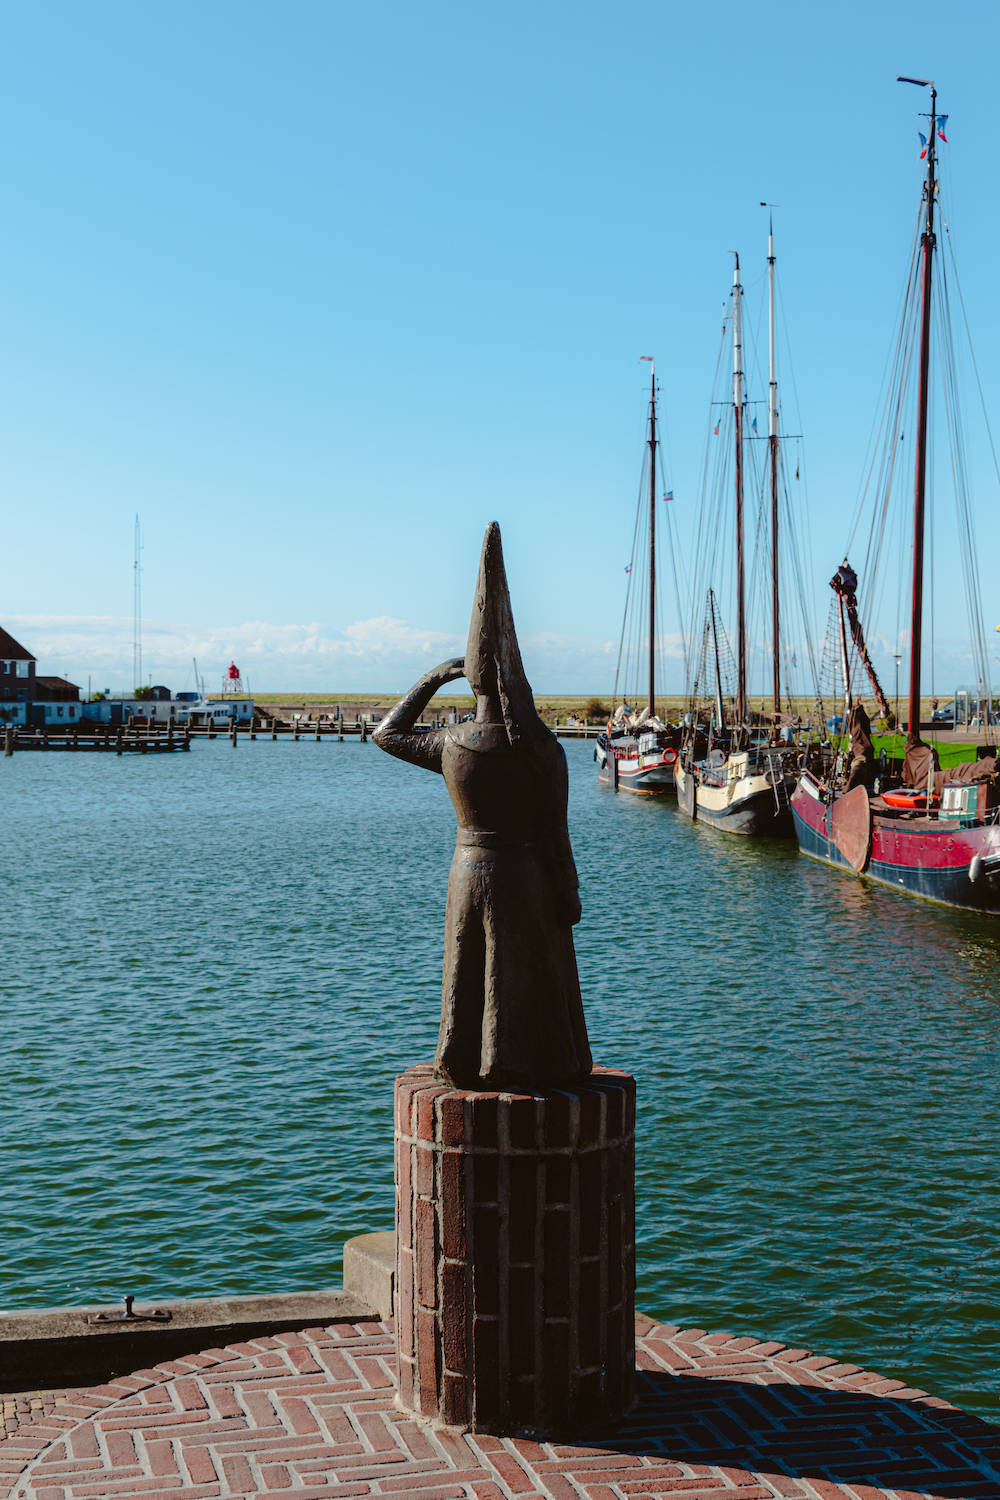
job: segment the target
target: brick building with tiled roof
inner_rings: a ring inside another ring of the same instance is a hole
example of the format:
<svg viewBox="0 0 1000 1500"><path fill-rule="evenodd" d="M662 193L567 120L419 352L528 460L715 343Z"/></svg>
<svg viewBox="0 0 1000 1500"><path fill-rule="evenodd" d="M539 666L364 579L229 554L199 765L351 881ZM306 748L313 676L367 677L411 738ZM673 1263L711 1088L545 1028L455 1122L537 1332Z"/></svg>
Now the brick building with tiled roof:
<svg viewBox="0 0 1000 1500"><path fill-rule="evenodd" d="M14 700L28 702L78 702L80 694L79 687L60 677L37 676L36 671L36 658L7 632L0 627L0 702Z"/></svg>
<svg viewBox="0 0 1000 1500"><path fill-rule="evenodd" d="M6 631L0 628L0 700L21 699L28 702L34 701L36 697L36 658Z"/></svg>
<svg viewBox="0 0 1000 1500"><path fill-rule="evenodd" d="M36 676L36 690L35 697L36 701L57 702L79 702L80 687L61 677Z"/></svg>

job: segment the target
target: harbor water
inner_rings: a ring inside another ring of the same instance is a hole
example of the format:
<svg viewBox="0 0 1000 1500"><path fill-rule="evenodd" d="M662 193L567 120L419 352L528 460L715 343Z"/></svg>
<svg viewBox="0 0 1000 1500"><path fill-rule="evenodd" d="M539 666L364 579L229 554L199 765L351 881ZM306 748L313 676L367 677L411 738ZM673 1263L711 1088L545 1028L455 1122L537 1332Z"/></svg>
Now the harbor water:
<svg viewBox="0 0 1000 1500"><path fill-rule="evenodd" d="M336 1286L345 1237L392 1226L392 1076L432 1054L436 1036L445 891L455 823L444 782L359 743L215 742L169 757L19 753L3 763L3 1237L0 1252L0 1308L182 1298ZM576 944L595 1059L634 1072L639 1083L638 1307L678 1324L781 1340L875 1369L1000 1421L1000 1380L1000 923L923 904L813 863L788 846L730 838L682 819L673 803L613 793L597 784L591 743L570 743L571 829L585 904Z"/></svg>

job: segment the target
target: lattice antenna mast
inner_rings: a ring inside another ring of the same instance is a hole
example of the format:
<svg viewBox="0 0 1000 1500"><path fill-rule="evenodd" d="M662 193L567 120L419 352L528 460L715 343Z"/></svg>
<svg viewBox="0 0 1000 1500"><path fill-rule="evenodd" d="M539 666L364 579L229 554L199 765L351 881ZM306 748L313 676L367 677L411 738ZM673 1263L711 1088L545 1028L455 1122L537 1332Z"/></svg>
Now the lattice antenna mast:
<svg viewBox="0 0 1000 1500"><path fill-rule="evenodd" d="M141 556L142 544L139 517L136 513L134 533L134 619L133 642L133 674L134 688L142 687L142 645L141 636L142 620L141 597Z"/></svg>

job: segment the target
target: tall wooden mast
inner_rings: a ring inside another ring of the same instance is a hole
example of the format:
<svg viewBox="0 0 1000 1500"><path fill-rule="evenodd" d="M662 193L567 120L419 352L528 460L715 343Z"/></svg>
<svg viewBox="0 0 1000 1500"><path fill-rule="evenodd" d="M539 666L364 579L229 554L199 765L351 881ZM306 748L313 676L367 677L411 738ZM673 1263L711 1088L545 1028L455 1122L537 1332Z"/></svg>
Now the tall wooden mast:
<svg viewBox="0 0 1000 1500"><path fill-rule="evenodd" d="M769 440L771 492L772 607L773 675L773 710L775 715L780 714L781 702L780 667L779 549L779 515L778 496L779 450L775 334L775 259L773 247L773 215L769 225L768 257L769 323Z"/></svg>
<svg viewBox="0 0 1000 1500"><path fill-rule="evenodd" d="M133 644L133 675L134 691L143 686L142 679L142 651L141 556L142 544L139 517L136 512L134 531L134 621Z"/></svg>
<svg viewBox="0 0 1000 1500"><path fill-rule="evenodd" d="M739 257L736 253L734 274L733 307L734 366L733 393L735 445L736 522L737 542L737 684L736 727L738 733L748 721L748 707L746 673L746 632L745 609L743 437L742 290L740 280Z"/></svg>
<svg viewBox="0 0 1000 1500"><path fill-rule="evenodd" d="M656 455L656 397L655 364L651 359L651 385L649 451L649 616L648 711L651 718L655 712L655 630L656 580L655 557Z"/></svg>
<svg viewBox="0 0 1000 1500"><path fill-rule="evenodd" d="M907 744L920 744L920 708L925 515L932 273L933 255L936 242L934 230L936 145L937 126L936 107L936 89L932 81L901 80L920 83L931 88L930 128L927 147L927 176L925 188L925 226L921 241L921 274L922 290L915 478L909 715Z"/></svg>

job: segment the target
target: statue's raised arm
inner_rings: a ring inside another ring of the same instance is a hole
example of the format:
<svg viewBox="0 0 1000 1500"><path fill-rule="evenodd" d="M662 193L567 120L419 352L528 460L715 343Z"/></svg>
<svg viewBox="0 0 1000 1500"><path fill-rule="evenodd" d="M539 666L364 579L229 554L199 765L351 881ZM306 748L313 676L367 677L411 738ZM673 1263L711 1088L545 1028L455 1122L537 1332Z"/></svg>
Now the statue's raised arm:
<svg viewBox="0 0 1000 1500"><path fill-rule="evenodd" d="M436 667L424 675L381 721L373 734L374 741L380 748L397 757L441 773L441 751L444 740L443 732L414 732L414 727L424 709L442 686L465 675L464 657L456 657Z"/></svg>
<svg viewBox="0 0 1000 1500"><path fill-rule="evenodd" d="M580 914L578 883L566 822L567 770L563 748L538 716L516 641L498 527L494 522L486 531L466 654L426 674L381 722L373 738L386 751L443 774L458 818L458 835L448 886L440 1032L435 1062L439 1075L460 1088L542 1087L588 1075L592 1067L571 931ZM477 696L476 719L427 734L413 731L420 713L443 683L465 675Z"/></svg>

